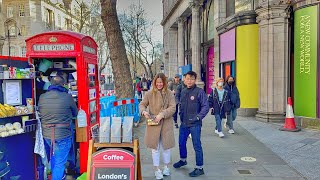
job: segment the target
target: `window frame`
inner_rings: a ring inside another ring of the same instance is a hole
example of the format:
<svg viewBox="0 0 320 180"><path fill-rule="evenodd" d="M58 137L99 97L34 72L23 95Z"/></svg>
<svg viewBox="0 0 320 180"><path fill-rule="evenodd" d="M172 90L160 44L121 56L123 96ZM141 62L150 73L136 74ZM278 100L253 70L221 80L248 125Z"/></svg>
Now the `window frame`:
<svg viewBox="0 0 320 180"><path fill-rule="evenodd" d="M26 57L26 46L22 46L21 49L21 57Z"/></svg>
<svg viewBox="0 0 320 180"><path fill-rule="evenodd" d="M227 0L226 3L226 17L229 18L227 17L231 16L235 14L235 1L237 0ZM233 12L230 12L230 10L232 7ZM233 6L230 6L231 5Z"/></svg>
<svg viewBox="0 0 320 180"><path fill-rule="evenodd" d="M19 7L19 17L25 17L25 5L24 4L20 4Z"/></svg>
<svg viewBox="0 0 320 180"><path fill-rule="evenodd" d="M7 18L13 18L14 14L14 7L12 5L8 5L7 8Z"/></svg>

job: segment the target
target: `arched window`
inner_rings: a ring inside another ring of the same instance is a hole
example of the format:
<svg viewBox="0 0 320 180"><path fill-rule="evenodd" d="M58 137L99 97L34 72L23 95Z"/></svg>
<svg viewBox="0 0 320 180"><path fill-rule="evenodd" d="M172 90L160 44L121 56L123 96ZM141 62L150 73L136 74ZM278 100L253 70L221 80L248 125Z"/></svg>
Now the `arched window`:
<svg viewBox="0 0 320 180"><path fill-rule="evenodd" d="M208 9L207 13L208 11L207 27L207 40L210 40L214 38L214 8L213 1L211 1L208 5Z"/></svg>
<svg viewBox="0 0 320 180"><path fill-rule="evenodd" d="M6 29L6 35L12 37L18 36L17 35L17 28L16 21L15 21L11 19L7 20L4 24L4 25Z"/></svg>

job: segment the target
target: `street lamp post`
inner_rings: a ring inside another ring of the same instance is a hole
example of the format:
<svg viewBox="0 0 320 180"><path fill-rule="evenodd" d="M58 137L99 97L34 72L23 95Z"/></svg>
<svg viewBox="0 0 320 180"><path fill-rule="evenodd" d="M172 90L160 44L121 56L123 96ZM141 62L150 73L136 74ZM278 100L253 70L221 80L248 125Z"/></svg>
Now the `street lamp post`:
<svg viewBox="0 0 320 180"><path fill-rule="evenodd" d="M7 31L8 35L7 33L8 37L8 56L10 57L11 56L11 52L10 41L10 35L9 26L8 29L8 33Z"/></svg>
<svg viewBox="0 0 320 180"><path fill-rule="evenodd" d="M7 31L8 45L8 56L10 57L11 56L11 52L10 39L10 29L13 28L17 28L19 31L18 36L21 36L20 30L16 25L12 26L9 27L9 23L7 26Z"/></svg>

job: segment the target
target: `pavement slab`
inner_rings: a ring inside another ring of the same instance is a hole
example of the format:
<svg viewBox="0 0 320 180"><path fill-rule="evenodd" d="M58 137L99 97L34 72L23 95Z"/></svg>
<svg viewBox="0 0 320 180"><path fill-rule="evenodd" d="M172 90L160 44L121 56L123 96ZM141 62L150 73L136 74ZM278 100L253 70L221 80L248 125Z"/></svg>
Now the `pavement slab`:
<svg viewBox="0 0 320 180"><path fill-rule="evenodd" d="M225 180L272 180L294 180L307 179L293 168L285 161L262 142L241 125L235 122L236 132L235 134L229 134L226 129L222 129L226 137L220 139L214 132L215 123L213 116L207 115L203 122L201 138L204 154L204 167L205 175L196 178L196 179ZM143 180L155 179L153 166L152 164L151 149L146 148L143 142L145 127L145 123L141 122L139 126L134 129L135 137L138 137L140 141L140 146L142 169ZM164 180L183 180L194 179L188 176L189 172L193 171L195 164L195 154L192 145L191 139L188 139L187 145L188 151L187 165L179 169L174 169L170 164L171 176L164 177ZM175 135L176 145L171 151L171 161L174 163L179 160L179 152L178 141L179 131L175 127L174 131ZM277 138L277 136L265 130L263 126L249 126L247 127L254 131L259 131L259 133L268 133L264 135L274 138ZM314 139L316 138L303 141L304 137L296 141L301 143L301 146L297 145L296 149L302 148L304 143L312 144L319 143ZM253 162L248 162L240 160L243 157L252 157L257 160Z"/></svg>
<svg viewBox="0 0 320 180"><path fill-rule="evenodd" d="M303 129L299 132L295 132L279 131L279 128L283 126L283 124L275 123L269 123L258 121L253 117L237 117L236 123L241 127L245 129L249 132L258 140L268 147L286 163L291 167L295 169L300 174L307 179L312 180L320 180L320 173L319 169L320 165L320 130Z"/></svg>

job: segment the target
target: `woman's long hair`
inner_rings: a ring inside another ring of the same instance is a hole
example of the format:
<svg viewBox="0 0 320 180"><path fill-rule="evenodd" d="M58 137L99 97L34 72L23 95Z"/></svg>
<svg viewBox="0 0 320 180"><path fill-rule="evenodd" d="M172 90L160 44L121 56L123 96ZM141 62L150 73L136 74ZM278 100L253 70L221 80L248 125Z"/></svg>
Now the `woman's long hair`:
<svg viewBox="0 0 320 180"><path fill-rule="evenodd" d="M165 93L167 92L168 88L167 81L167 77L162 73L158 73L154 78L152 82L152 92L154 93L158 91L157 87L156 86L156 80L159 78L161 78L163 82L163 87L162 92Z"/></svg>

